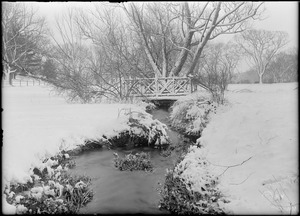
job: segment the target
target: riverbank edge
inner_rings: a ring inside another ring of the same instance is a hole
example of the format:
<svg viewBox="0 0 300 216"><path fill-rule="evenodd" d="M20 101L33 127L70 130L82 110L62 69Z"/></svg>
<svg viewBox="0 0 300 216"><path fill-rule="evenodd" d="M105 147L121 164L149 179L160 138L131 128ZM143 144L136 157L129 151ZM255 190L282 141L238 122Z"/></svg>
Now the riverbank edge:
<svg viewBox="0 0 300 216"><path fill-rule="evenodd" d="M155 148L163 148L169 145L168 137L166 132L167 126L159 121L152 119L150 128L144 121L143 116L151 115L146 112L144 113L130 112L124 114L129 115L128 124L130 129L121 131L116 135L109 138L103 134L102 139L94 140L87 140L73 149L69 150L62 150L54 156L45 159L40 167L32 167L29 172L31 173L31 180L26 183L14 183L10 182L10 185L4 186L4 190L2 196L2 208L9 214L59 213L60 214L77 213L81 207L88 203L92 199L93 195L89 188L92 180L87 176L72 176L67 173L67 170L75 166L72 157L77 156L84 152L99 148L105 147L109 149L116 147L124 147L123 143L127 143L134 148L142 145ZM75 199L69 196L69 199L62 199L66 192L74 191L75 187L77 191L77 195ZM33 195L36 191L36 187L40 190L37 195ZM89 197L83 200L79 196ZM72 180L72 184L68 184L70 179ZM69 179L61 179L62 176ZM143 120L138 121L139 117ZM146 106L145 110L148 111Z"/></svg>
<svg viewBox="0 0 300 216"><path fill-rule="evenodd" d="M217 177L212 174L209 170L209 163L203 155L198 162L201 168L200 173L203 175L198 177L203 181L203 186L200 191L193 189L193 182L183 176L182 173L186 170L189 163L181 164L186 160L188 160L189 154L193 152L195 148L203 148L203 146L197 144L196 140L201 137L202 130L205 130L206 126L209 122L210 118L209 117L212 112L216 113L217 107L211 100L196 96L191 98L190 98L185 107L184 102L186 101L179 101L178 103L174 103L170 108L171 112L170 116L171 128L190 140L187 146L180 146L182 152L178 159L172 168L167 170L167 172L162 190L160 191L161 197L159 208L167 210L171 212L171 214L225 214L227 213L224 208L219 205L220 201L224 203L228 202L217 186L219 182ZM201 119L201 127L194 134L189 132L186 128L192 127L196 120L195 118L185 119L185 115L195 106L201 114L201 109L205 109L203 116L195 115ZM181 116L174 114L174 110L180 113Z"/></svg>

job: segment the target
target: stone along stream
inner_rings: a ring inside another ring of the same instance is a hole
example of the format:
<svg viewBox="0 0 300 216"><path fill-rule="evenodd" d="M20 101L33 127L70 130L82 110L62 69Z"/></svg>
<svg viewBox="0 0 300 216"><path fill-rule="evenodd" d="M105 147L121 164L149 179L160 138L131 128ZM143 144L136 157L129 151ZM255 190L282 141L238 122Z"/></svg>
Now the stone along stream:
<svg viewBox="0 0 300 216"><path fill-rule="evenodd" d="M94 196L91 202L81 209L79 213L86 213L90 214L97 213L139 213L154 214L169 213L158 209L158 207L160 198L159 191L163 184L167 168L171 168L176 161L180 153L181 152L172 151L172 153L169 157L165 157L160 154L161 150L145 147L141 148L128 149L120 148L110 150L106 149L101 149L85 152L74 158L77 166L69 172L79 175L84 174L92 178L92 184L91 188L94 192ZM113 153L116 152L120 157L124 157L125 154L141 152L141 151L150 153L151 161L154 168L152 172L138 171L119 171L114 165L114 158ZM169 115L168 111L161 109L152 111L153 118L167 124ZM168 129L168 134L172 145L176 145L182 141L179 133Z"/></svg>

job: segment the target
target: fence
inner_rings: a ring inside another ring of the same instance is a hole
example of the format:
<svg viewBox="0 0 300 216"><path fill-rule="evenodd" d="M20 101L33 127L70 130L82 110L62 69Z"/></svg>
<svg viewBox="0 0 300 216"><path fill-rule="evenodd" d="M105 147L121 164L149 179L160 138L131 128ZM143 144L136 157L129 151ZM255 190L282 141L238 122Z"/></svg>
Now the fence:
<svg viewBox="0 0 300 216"><path fill-rule="evenodd" d="M46 85L46 82L39 80L17 80L13 79L12 82L12 86L35 86ZM7 80L2 80L3 86L10 86L9 81Z"/></svg>

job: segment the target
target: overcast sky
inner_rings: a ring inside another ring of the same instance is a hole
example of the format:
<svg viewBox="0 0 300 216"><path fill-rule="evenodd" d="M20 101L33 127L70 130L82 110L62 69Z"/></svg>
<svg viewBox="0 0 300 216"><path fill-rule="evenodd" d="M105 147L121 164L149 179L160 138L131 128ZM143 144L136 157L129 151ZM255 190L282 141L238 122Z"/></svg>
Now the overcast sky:
<svg viewBox="0 0 300 216"><path fill-rule="evenodd" d="M265 6L266 10L264 15L265 19L261 21L254 22L254 28L276 31L286 31L289 35L290 42L289 47L298 46L298 7L299 3L294 1L295 2L289 2L285 1L279 2L265 2ZM93 8L93 2L35 2L31 2L39 11L43 15L45 15L50 25L51 29L54 25L55 16L66 12L69 7L89 8Z"/></svg>
<svg viewBox="0 0 300 216"><path fill-rule="evenodd" d="M299 3L294 1L295 2L265 2L265 5L266 9L264 17L266 17L266 19L262 21L256 22L254 23L254 27L260 29L262 29L274 31L286 31L289 35L290 41L291 39L290 46L298 46L298 33L299 7Z"/></svg>

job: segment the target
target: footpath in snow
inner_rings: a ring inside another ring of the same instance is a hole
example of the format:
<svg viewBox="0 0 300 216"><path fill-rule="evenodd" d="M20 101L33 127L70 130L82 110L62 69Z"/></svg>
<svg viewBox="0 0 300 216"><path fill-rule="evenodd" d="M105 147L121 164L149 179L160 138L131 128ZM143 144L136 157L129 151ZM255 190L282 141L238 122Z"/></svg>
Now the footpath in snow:
<svg viewBox="0 0 300 216"><path fill-rule="evenodd" d="M298 137L298 83L287 83L285 84L243 85L230 85L226 96L230 104L219 107L217 114L212 115L211 119L201 136L197 141L203 148L193 147L182 163L187 163L190 168L197 167L198 157L206 157L212 173L219 177L219 188L230 202L223 205L226 210L234 214L296 214L299 210L299 196ZM197 173L197 169L187 169L184 175L193 182L196 191L201 189L197 187L197 180L201 173Z"/></svg>

